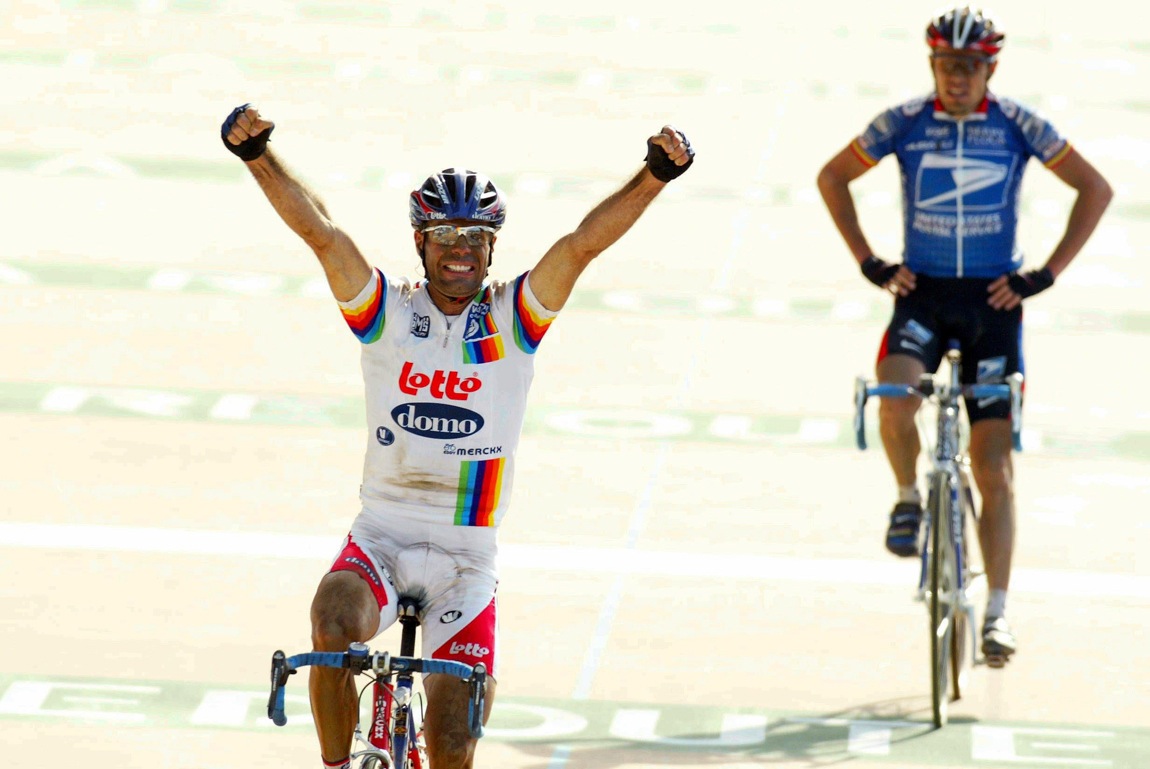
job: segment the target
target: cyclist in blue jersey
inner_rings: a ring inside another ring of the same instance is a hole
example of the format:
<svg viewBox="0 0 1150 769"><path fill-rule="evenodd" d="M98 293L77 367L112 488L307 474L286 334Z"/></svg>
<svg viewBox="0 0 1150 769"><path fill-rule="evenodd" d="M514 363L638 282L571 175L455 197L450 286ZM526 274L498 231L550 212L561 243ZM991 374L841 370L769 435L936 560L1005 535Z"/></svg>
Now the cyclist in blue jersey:
<svg viewBox="0 0 1150 769"><path fill-rule="evenodd" d="M987 90L1005 37L983 13L962 6L930 20L926 33L935 92L886 110L819 171L818 186L833 221L866 279L894 295L894 314L880 345L876 374L881 381L914 384L923 373L937 371L948 338L961 341L966 382L998 381L1022 369L1022 301L1052 286L1092 234L1113 194L1105 178L1046 121L1028 108ZM979 535L990 589L983 628L983 651L992 665L1003 665L1018 646L1004 615L1015 533L1009 403L968 401L971 467L982 502ZM880 408L880 435L898 485L898 500L891 513L885 546L898 556L915 557L922 510L916 467L920 446L914 419L917 403L907 399L883 399ZM1063 236L1041 267L1024 270L1016 236L1019 197L1023 172L1032 156L1077 192ZM895 264L874 254L861 228L848 185L892 153L898 160L902 181L904 240L903 262Z"/></svg>

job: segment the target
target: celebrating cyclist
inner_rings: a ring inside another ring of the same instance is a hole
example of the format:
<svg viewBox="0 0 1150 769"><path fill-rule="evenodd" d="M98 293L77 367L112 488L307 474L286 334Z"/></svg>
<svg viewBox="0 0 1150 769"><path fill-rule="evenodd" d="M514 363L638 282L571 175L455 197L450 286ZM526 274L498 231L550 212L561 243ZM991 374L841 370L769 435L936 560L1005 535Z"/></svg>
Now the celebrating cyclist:
<svg viewBox="0 0 1150 769"><path fill-rule="evenodd" d="M1052 286L1093 232L1112 196L1108 182L1047 122L1029 108L987 90L1005 37L983 13L962 6L933 18L925 31L935 92L886 110L819 171L818 186L829 213L866 279L894 295L894 311L878 352L877 377L886 383L915 384L924 372L936 372L948 338L961 341L964 382L997 382L1022 368L1022 301ZM1002 665L1016 649L1016 639L1004 616L1015 533L1009 402L967 401L972 469L982 502L979 535L990 589L982 635L983 652L992 665ZM914 417L918 402L891 398L880 405L880 434L898 486L898 500L890 515L885 547L898 556L915 556L923 508L915 470L920 448ZM1016 236L1019 197L1024 167L1033 156L1077 193L1062 237L1041 267L1024 270ZM901 170L905 247L899 264L874 254L859 224L848 184L893 153Z"/></svg>
<svg viewBox="0 0 1150 769"><path fill-rule="evenodd" d="M508 507L519 439L537 347L589 262L625 234L669 181L686 172L695 155L684 135L668 125L647 140L646 165L618 190L594 207L574 230L558 239L531 270L507 282L487 278L497 237L507 215L504 195L487 176L461 168L448 168L427 178L410 196L410 223L425 277L414 282L385 274L370 264L349 236L334 223L320 199L286 168L267 143L275 125L250 104L236 108L220 128L225 147L242 159L281 219L315 252L348 325L361 343L368 432L360 511L330 570L320 581L311 609L312 639L317 651L344 651L351 642L370 640L396 620L398 595L411 595L421 602L423 656L485 665L491 676L486 701L489 716L499 669L496 624L496 530ZM423 681L428 703L424 727L429 759L436 769L472 766L475 744L467 729L467 685L449 676L431 675ZM316 667L311 673L309 690L325 768L347 768L358 702L349 672Z"/></svg>

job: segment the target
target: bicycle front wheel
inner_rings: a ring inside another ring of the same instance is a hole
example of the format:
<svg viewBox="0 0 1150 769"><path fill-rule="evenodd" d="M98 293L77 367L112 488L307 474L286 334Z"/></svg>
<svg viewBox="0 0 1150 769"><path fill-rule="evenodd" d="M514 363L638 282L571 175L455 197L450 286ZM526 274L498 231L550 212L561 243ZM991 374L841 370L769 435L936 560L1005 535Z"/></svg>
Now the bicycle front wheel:
<svg viewBox="0 0 1150 769"><path fill-rule="evenodd" d="M972 543L968 535L967 521L976 520L975 509L970 476L965 468L960 467L958 492L955 498L962 527L961 534L957 539L962 542L960 564L956 564L955 574L963 574L963 587L955 595L954 627L951 646L951 673L952 701L960 700L965 689L973 658L974 647L972 639L969 591L974 583Z"/></svg>
<svg viewBox="0 0 1150 769"><path fill-rule="evenodd" d="M930 533L930 615L932 714L934 726L940 728L946 724L949 697L948 686L952 674L951 663L955 642L956 589L955 572L956 557L950 532L953 506L956 502L953 483L947 473L938 473L932 485L929 503L931 509L932 529Z"/></svg>

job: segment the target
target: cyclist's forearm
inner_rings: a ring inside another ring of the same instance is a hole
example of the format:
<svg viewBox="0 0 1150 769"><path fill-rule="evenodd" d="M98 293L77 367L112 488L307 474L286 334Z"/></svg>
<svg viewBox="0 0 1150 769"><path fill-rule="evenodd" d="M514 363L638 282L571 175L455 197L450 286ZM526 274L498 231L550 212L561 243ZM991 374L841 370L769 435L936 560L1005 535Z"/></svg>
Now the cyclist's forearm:
<svg viewBox="0 0 1150 769"><path fill-rule="evenodd" d="M1108 185L1104 183L1098 188L1088 188L1080 191L1070 212L1065 233L1052 252L1045 265L1056 278L1079 253L1095 230L1112 198L1112 193Z"/></svg>
<svg viewBox="0 0 1150 769"><path fill-rule="evenodd" d="M334 238L334 227L321 200L298 179L289 172L270 149L261 156L245 164L282 220L317 253L324 251Z"/></svg>
<svg viewBox="0 0 1150 769"><path fill-rule="evenodd" d="M606 198L592 209L569 236L569 244L572 249L594 256L609 248L632 227L666 184L658 180L644 167L621 188Z"/></svg>
<svg viewBox="0 0 1150 769"><path fill-rule="evenodd" d="M847 185L827 180L820 176L818 186L827 209L840 235L855 259L860 263L873 254L861 227L854 202Z"/></svg>

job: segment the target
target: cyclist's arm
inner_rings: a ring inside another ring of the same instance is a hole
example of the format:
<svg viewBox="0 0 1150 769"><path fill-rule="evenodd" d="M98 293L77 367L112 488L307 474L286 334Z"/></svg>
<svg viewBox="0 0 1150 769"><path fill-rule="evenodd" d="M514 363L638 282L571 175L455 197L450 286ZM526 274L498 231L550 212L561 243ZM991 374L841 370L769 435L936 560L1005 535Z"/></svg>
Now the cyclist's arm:
<svg viewBox="0 0 1150 769"><path fill-rule="evenodd" d="M1077 191L1077 196L1069 215L1064 235L1054 249L1045 265L1056 278L1078 254L1094 231L1113 196L1112 189L1104 177L1080 154L1073 148L1066 158L1051 169L1058 178Z"/></svg>
<svg viewBox="0 0 1150 769"><path fill-rule="evenodd" d="M334 296L338 301L348 301L356 297L371 277L371 267L348 235L332 222L321 199L286 169L270 147L262 156L245 164L280 217L313 251L321 263Z"/></svg>
<svg viewBox="0 0 1150 769"><path fill-rule="evenodd" d="M593 259L613 244L627 232L666 185L652 174L648 167L644 167L621 188L594 207L572 232L560 238L544 255L539 262L530 272L529 278L531 290L546 309L557 312L562 309L579 277ZM681 134L665 130L651 139L663 147L671 161L681 166L688 161L687 150Z"/></svg>
<svg viewBox="0 0 1150 769"><path fill-rule="evenodd" d="M818 188L829 213L841 236L857 262L861 263L874 253L871 249L861 228L853 198L848 185L873 167L863 162L856 154L852 146L848 145L828 162L820 171L817 177Z"/></svg>

